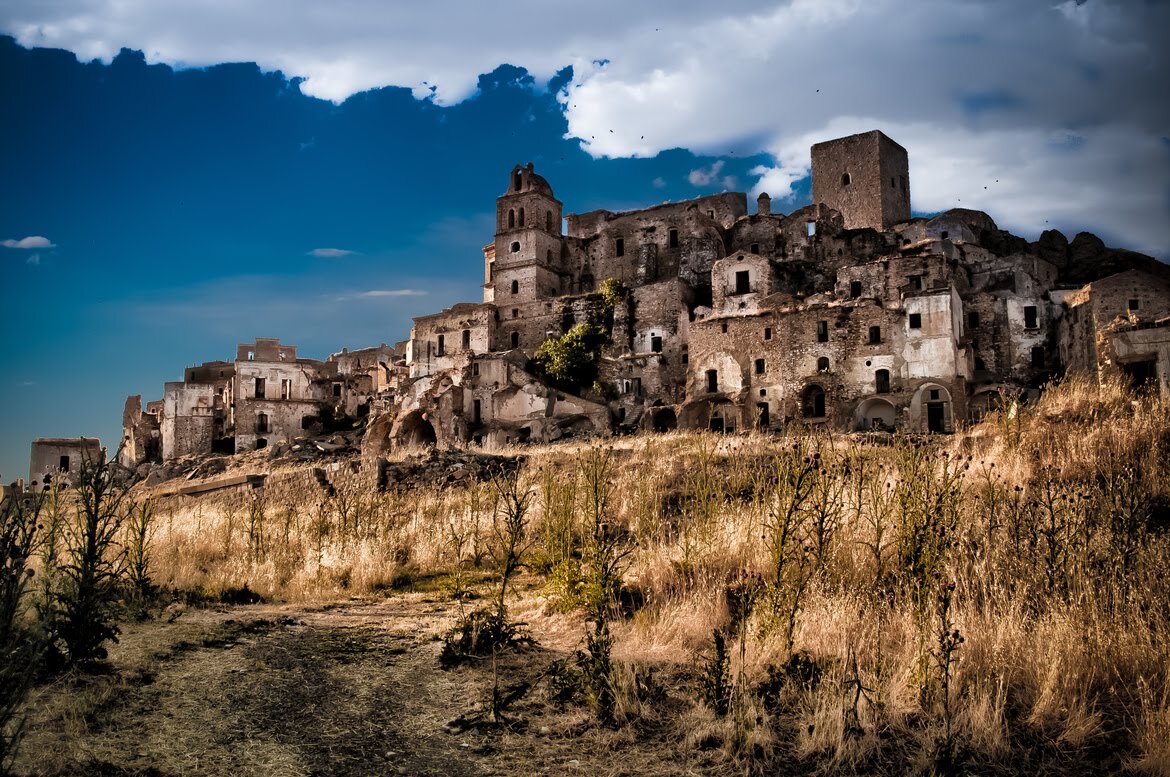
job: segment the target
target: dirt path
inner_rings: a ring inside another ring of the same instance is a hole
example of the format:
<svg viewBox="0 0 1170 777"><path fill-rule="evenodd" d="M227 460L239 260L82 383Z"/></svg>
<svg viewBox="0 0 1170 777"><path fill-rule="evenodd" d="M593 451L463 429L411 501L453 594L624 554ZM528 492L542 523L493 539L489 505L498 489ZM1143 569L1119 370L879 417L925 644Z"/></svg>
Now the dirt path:
<svg viewBox="0 0 1170 777"><path fill-rule="evenodd" d="M261 605L185 612L173 624L159 621L128 627L110 656L111 671L105 675L63 678L35 695L16 773L87 775L303 775L678 774L711 772L687 760L667 731L616 732L594 726L582 709L552 705L540 684L513 708L514 727L501 729L473 725L455 732L445 724L464 714L473 718L492 686L491 662L445 672L438 667L439 635L457 615L456 605L414 593L376 601L354 601L319 607ZM508 682L536 681L552 661L572 649L552 636L545 646L500 659L498 674Z"/></svg>

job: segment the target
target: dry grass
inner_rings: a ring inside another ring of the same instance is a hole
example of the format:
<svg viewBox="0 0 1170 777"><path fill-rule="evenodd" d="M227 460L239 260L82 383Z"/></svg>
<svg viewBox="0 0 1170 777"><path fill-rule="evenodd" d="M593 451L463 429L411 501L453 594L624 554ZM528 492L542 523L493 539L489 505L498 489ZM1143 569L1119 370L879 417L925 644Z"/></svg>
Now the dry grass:
<svg viewBox="0 0 1170 777"><path fill-rule="evenodd" d="M716 628L729 628L728 581L748 570L767 583L732 651L732 676L742 679L732 714L720 719L700 704L688 680L670 689L670 698L688 700L673 723L688 748L716 748L725 764L750 769L764 763L797 763L801 770L879 772L1137 771L1170 776L1170 682L1167 677L1170 612L1170 536L1170 410L1164 402L1074 380L1050 389L1036 405L1000 413L953 437L878 445L839 436L729 437L683 433L612 440L616 464L609 519L623 533L625 616L612 623L621 719L662 726L663 707L645 699L634 669L652 665L685 679ZM395 495L344 494L252 506L196 499L159 508L152 540L154 582L210 594L246 585L269 599L307 602L429 583L456 589L486 561L497 509L491 489L483 486ZM586 444L516 450L529 458L524 477L536 496L529 560L542 577L544 612L577 608L584 529L580 460ZM540 617L531 599L513 608L529 620ZM953 598L943 614L939 592L950 583ZM792 674L796 655L812 676ZM553 641L569 640L562 618Z"/></svg>

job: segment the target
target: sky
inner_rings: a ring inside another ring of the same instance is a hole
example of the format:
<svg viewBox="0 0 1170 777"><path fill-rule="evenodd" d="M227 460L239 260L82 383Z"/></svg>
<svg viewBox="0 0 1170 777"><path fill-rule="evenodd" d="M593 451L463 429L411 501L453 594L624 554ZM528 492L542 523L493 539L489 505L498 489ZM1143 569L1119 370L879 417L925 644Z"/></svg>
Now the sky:
<svg viewBox="0 0 1170 777"><path fill-rule="evenodd" d="M1167 0L752 0L570 3L557 0L406 2L287 0L280 4L223 0L177 4L150 0L5 0L0 18L0 480L27 476L29 444L37 436L96 436L116 448L125 396L154 399L192 363L233 357L236 343L277 336L310 357L407 338L411 317L481 298L482 246L492 239L494 205L514 164L532 161L570 212L627 209L726 190L771 193L774 210L788 212L809 202L809 146L817 141L879 127L909 150L914 212L925 215L957 206L986 210L1000 225L1033 241L1046 228L1097 233L1109 244L1170 258L1170 8Z"/></svg>

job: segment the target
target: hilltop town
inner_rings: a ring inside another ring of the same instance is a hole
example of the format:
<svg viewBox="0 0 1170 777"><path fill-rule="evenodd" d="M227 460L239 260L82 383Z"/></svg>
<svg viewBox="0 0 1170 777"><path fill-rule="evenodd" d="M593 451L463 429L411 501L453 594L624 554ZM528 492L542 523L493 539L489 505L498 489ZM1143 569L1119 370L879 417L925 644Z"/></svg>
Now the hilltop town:
<svg viewBox="0 0 1170 777"><path fill-rule="evenodd" d="M803 424L848 431L950 432L1004 403L1030 397L1055 375L1076 371L1098 378L1111 372L1170 395L1170 268L1147 256L1107 247L1094 235L1046 231L1033 243L999 229L987 213L956 208L930 218L913 218L907 149L877 130L815 144L811 149L813 204L788 214L773 213L768 194L760 194L750 214L745 193L729 192L629 211L568 214L533 164L514 167L496 204L496 235L484 248L483 299L417 318L406 342L332 354L324 361L298 357L297 347L270 338L239 345L234 359L191 366L153 402L131 395L125 405L120 462L130 470L195 454L229 454L268 448L279 454L303 438L317 437L322 450L356 443L352 430L360 428L362 453L376 456L399 446L489 446L642 430L707 429L728 433ZM54 470L74 474L92 441L54 439L34 441L30 477Z"/></svg>

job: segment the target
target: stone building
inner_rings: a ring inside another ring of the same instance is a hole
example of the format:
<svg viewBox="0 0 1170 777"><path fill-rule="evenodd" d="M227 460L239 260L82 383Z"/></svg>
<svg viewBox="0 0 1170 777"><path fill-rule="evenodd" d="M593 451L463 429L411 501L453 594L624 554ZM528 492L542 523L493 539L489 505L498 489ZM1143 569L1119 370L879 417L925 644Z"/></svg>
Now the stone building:
<svg viewBox="0 0 1170 777"><path fill-rule="evenodd" d="M74 485L84 466L91 466L97 463L103 455L100 443L96 438L37 438L32 442L30 459L29 484L33 489L42 489L46 483Z"/></svg>

